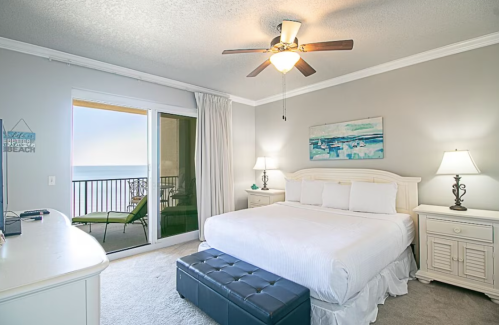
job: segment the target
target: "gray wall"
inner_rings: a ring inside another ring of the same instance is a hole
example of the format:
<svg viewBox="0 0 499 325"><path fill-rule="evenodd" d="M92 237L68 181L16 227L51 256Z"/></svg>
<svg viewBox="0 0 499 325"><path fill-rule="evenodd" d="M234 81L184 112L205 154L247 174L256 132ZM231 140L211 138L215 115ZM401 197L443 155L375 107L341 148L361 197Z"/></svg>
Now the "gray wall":
<svg viewBox="0 0 499 325"><path fill-rule="evenodd" d="M435 176L444 151L459 149L469 149L482 174L463 176L463 182L469 187L463 205L474 208L499 210L499 45L494 45L393 71L299 96L288 99L288 122L282 122L282 102L273 102L256 108L256 156L268 155L277 157L282 171L291 172L304 168L324 167L355 168L368 168L385 170L405 176L423 177L419 187L419 203L442 205L450 205L454 202L451 188L454 179L450 176ZM383 116L385 141L385 159L350 161L346 160L313 162L308 159L308 132L310 126L354 120L379 116ZM283 188L283 174L274 170L270 175L270 187ZM294 78L302 77L293 70L290 75Z"/></svg>
<svg viewBox="0 0 499 325"><path fill-rule="evenodd" d="M37 136L36 154L9 154L9 182L10 210L20 210L49 207L70 215L71 189L71 132L72 116L71 89L77 88L142 99L154 102L190 108L196 108L195 98L193 93L135 80L89 69L52 62L45 59L6 50L0 49L0 116L10 130L21 117L26 120ZM254 137L246 138L239 135L239 130L246 132L248 128L244 122L247 116L254 116L254 108L234 104L234 147L254 147ZM239 166L236 159L235 168L239 173L235 174L236 182L240 182L240 176L254 175L253 170ZM56 186L48 186L48 175L55 175L57 179ZM241 202L241 194L238 190L236 201Z"/></svg>
<svg viewBox="0 0 499 325"><path fill-rule="evenodd" d="M255 161L255 108L250 106L245 105L238 103L233 103L233 144L234 148L233 152L234 160L234 180L235 202L236 210L247 208L247 193L244 191L250 187L255 181L255 174L253 168Z"/></svg>

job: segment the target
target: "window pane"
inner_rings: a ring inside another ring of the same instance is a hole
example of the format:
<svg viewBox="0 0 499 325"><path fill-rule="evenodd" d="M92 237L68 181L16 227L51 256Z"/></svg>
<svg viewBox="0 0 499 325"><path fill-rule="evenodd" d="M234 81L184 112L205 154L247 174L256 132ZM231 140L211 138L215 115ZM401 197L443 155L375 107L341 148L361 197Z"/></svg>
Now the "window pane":
<svg viewBox="0 0 499 325"><path fill-rule="evenodd" d="M97 103L78 101L73 105L73 152L72 211L73 223L82 230L95 237L108 253L147 244L150 242L148 237L147 184L147 132L148 128L147 111Z"/></svg>

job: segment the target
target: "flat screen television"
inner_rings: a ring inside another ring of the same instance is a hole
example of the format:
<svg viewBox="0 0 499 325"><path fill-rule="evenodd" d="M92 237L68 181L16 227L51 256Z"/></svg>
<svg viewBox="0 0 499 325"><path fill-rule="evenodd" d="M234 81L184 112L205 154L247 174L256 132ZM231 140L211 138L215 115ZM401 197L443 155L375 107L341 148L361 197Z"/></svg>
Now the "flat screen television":
<svg viewBox="0 0 499 325"><path fill-rule="evenodd" d="M0 177L0 190L1 194L0 199L0 230L5 233L5 216L7 208L7 204L6 189L7 187L5 183L7 179L6 174L6 162L7 154L4 142L4 138L6 135L4 131L3 121L4 120L0 119L0 141L2 154L0 156L0 164L1 168Z"/></svg>

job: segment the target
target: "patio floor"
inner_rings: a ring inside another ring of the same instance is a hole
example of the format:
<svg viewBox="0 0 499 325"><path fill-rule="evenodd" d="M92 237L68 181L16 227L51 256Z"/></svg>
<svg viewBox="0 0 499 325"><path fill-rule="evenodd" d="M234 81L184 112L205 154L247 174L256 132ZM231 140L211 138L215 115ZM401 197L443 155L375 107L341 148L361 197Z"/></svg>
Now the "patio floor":
<svg viewBox="0 0 499 325"><path fill-rule="evenodd" d="M123 231L123 224L109 224L107 229L106 242L103 243L105 224L91 224L91 231L89 225L78 225L77 227L91 235L100 243L106 252L110 252L147 244L148 242L145 237L143 228L139 221L126 226L125 234ZM186 207L171 207L163 210L161 214L162 221L162 225L161 229L162 233L162 238L193 231L198 230L197 211L185 211Z"/></svg>

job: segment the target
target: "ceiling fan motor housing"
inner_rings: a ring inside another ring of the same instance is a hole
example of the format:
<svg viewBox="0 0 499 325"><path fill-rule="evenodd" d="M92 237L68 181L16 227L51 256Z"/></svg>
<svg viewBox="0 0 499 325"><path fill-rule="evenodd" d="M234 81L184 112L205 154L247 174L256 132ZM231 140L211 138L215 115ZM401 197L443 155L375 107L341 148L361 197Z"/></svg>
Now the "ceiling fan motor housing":
<svg viewBox="0 0 499 325"><path fill-rule="evenodd" d="M278 36L271 40L271 42L270 47L275 49L279 51L285 50L285 45L280 42L281 36ZM290 44L286 44L287 48L291 49L298 48L298 38L294 38L294 43Z"/></svg>

